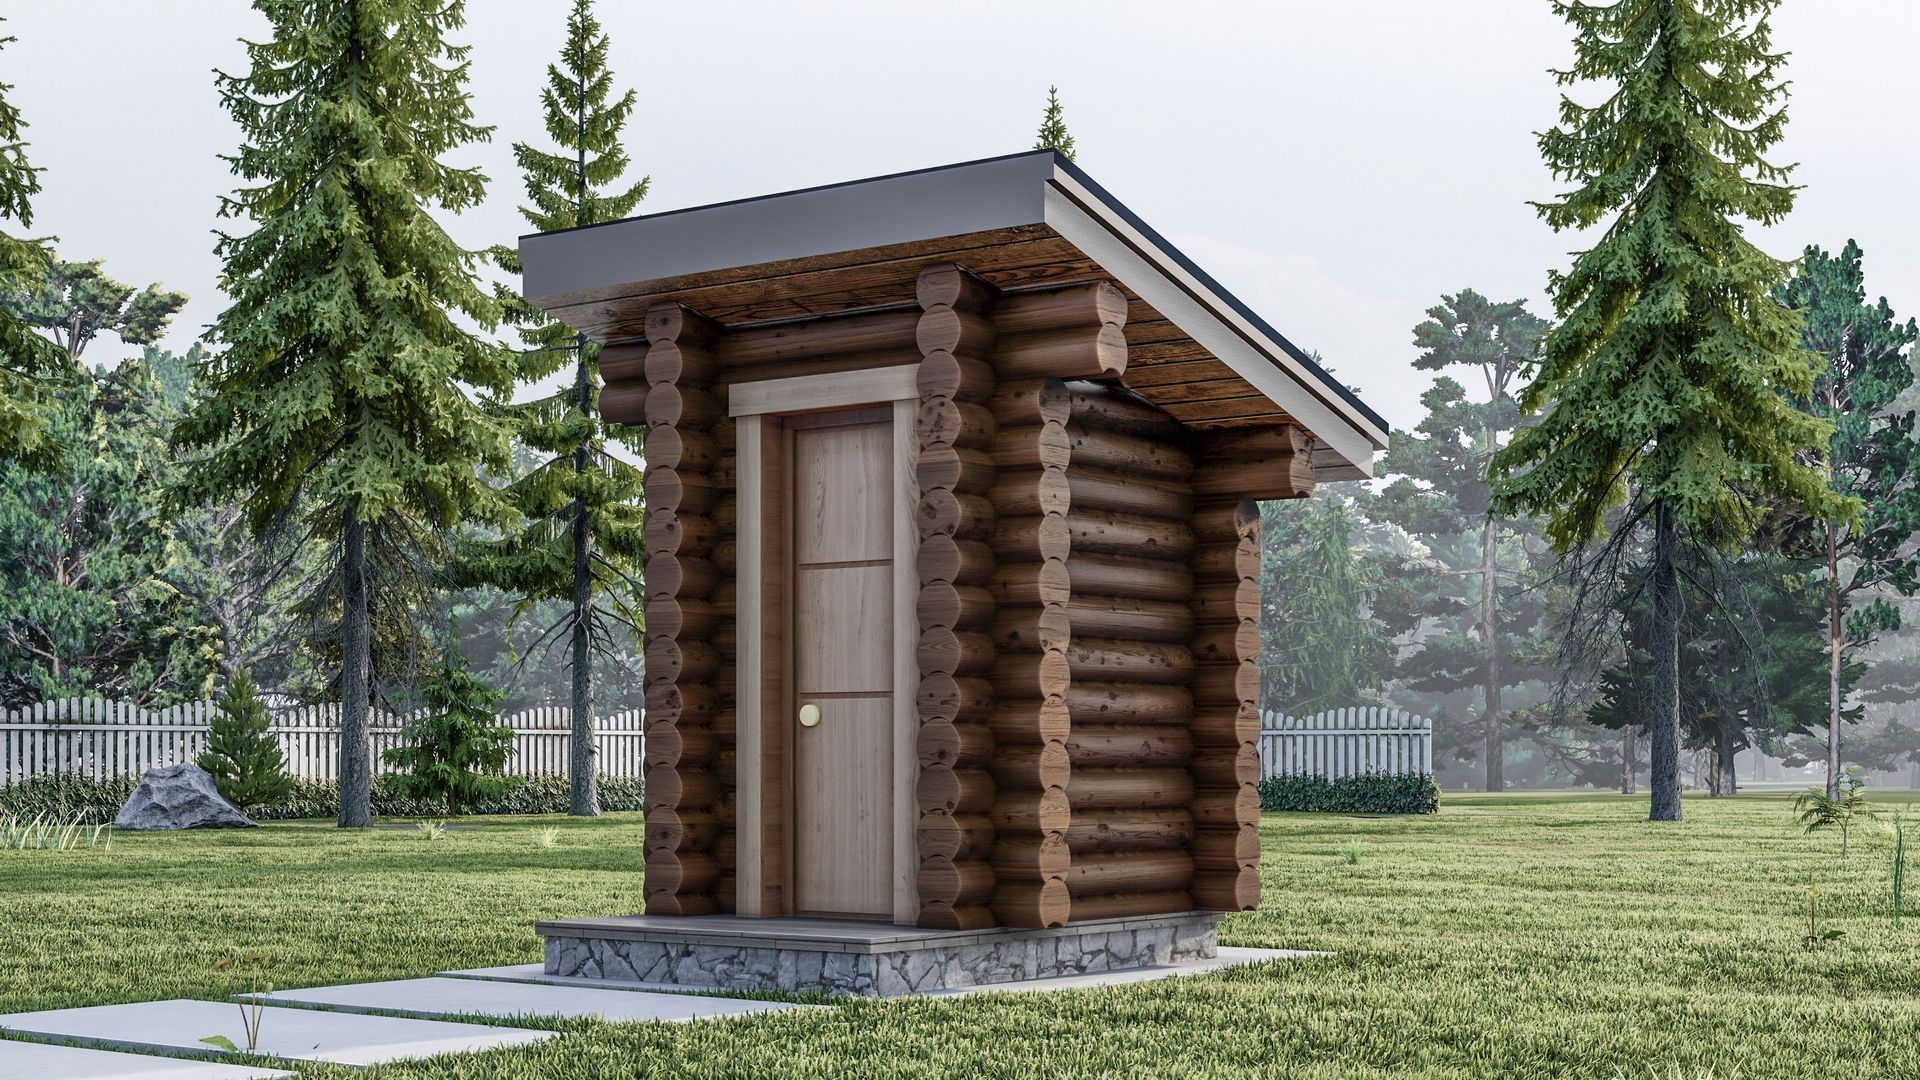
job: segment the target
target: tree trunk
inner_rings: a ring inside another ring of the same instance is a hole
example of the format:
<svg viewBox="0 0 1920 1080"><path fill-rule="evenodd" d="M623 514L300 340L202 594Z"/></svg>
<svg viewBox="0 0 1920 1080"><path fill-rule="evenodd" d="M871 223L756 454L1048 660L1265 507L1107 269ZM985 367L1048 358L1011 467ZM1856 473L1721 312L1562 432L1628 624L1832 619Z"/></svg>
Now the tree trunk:
<svg viewBox="0 0 1920 1080"><path fill-rule="evenodd" d="M1637 728L1630 725L1623 729L1621 751L1621 794L1632 795L1637 792Z"/></svg>
<svg viewBox="0 0 1920 1080"><path fill-rule="evenodd" d="M1652 603L1651 666L1648 695L1650 750L1650 821L1681 821L1683 816L1680 794L1679 727L1679 650L1681 599L1677 570L1678 529L1670 508L1663 500L1655 506L1655 536L1652 572Z"/></svg>
<svg viewBox="0 0 1920 1080"><path fill-rule="evenodd" d="M1731 796L1737 794L1738 784L1735 764L1739 748L1735 742L1734 732L1730 729L1722 727L1718 734L1719 744L1717 752L1718 777L1718 793L1722 796Z"/></svg>
<svg viewBox="0 0 1920 1080"><path fill-rule="evenodd" d="M573 620L571 646L570 815L598 816L596 744L592 694L591 618L592 614L592 541L588 508L577 494L572 507L573 575ZM579 360L575 376L581 414L588 414L591 384L584 353L585 337L576 336ZM587 449L583 444L574 451L573 466L577 485L587 466Z"/></svg>
<svg viewBox="0 0 1920 1080"><path fill-rule="evenodd" d="M1840 773L1841 678L1843 635L1840 591L1837 576L1838 565L1837 536L1834 528L1830 522L1826 528L1827 550L1827 579L1829 626L1829 702L1826 791L1830 798L1838 795Z"/></svg>
<svg viewBox="0 0 1920 1080"><path fill-rule="evenodd" d="M345 511L342 538L342 662L339 765L339 827L358 828L371 826L370 803L371 771L369 736L369 711L371 695L370 610L366 587L365 526L351 507Z"/></svg>
<svg viewBox="0 0 1920 1080"><path fill-rule="evenodd" d="M1500 650L1497 636L1496 587L1496 557L1497 537L1493 521L1490 516L1483 526L1481 542L1481 640L1487 654L1483 692L1484 716L1484 752L1486 767L1486 791L1494 792L1504 791L1503 756L1503 736L1501 718L1501 681Z"/></svg>

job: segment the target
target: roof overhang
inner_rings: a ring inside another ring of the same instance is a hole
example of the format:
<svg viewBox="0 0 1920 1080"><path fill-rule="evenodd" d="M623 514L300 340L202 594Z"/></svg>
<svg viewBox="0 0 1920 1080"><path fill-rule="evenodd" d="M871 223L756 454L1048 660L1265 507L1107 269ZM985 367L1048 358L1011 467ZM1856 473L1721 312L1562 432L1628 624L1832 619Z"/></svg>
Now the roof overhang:
<svg viewBox="0 0 1920 1080"><path fill-rule="evenodd" d="M650 215L520 239L526 299L599 341L617 341L636 335L638 305L679 298L728 325L820 314L871 304L877 288L911 280L919 267L940 259L956 261L1005 289L1109 277L1140 307L1128 326L1130 349L1164 368L1156 382L1143 376L1135 390L1198 428L1295 421L1316 439L1316 473L1324 480L1372 476L1374 453L1387 447L1388 427L1379 415L1064 157L1048 150ZM1189 385L1206 385L1209 398L1178 392Z"/></svg>

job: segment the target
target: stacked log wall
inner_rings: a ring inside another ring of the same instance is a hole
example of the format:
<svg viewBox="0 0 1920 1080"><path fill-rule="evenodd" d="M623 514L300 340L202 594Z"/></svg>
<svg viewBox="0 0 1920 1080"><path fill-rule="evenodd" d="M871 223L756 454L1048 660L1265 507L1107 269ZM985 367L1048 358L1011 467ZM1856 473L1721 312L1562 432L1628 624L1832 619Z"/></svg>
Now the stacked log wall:
<svg viewBox="0 0 1920 1080"><path fill-rule="evenodd" d="M997 787L988 770L997 745L988 722L995 698L990 682L995 647L988 637L994 606L989 592L995 561L989 547L997 516L989 496L994 471L989 454L998 426L987 405L996 382L988 361L994 336L992 289L955 266L937 264L918 277L916 343L922 357L918 374L917 455L919 554L917 732L917 924L933 928L972 929L996 925L990 906L999 881L990 858L995 849L995 831L989 815Z"/></svg>
<svg viewBox="0 0 1920 1080"><path fill-rule="evenodd" d="M1194 616L1190 607L1193 497L1188 485L1194 467L1179 425L1160 410L1113 387L1075 382L1068 385L1069 533L1071 725L1067 746L1071 766L1070 887L1073 921L1192 910L1193 780L1188 770L1194 746L1191 728Z"/></svg>

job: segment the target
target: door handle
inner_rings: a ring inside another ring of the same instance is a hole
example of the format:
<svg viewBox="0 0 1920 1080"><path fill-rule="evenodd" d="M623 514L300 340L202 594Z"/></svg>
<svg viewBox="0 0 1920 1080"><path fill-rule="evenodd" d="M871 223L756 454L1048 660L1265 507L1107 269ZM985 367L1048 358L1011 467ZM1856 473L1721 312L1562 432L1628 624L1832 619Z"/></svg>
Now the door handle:
<svg viewBox="0 0 1920 1080"><path fill-rule="evenodd" d="M821 711L816 704L809 703L801 707L799 711L799 722L802 727L811 728L817 726L821 720Z"/></svg>

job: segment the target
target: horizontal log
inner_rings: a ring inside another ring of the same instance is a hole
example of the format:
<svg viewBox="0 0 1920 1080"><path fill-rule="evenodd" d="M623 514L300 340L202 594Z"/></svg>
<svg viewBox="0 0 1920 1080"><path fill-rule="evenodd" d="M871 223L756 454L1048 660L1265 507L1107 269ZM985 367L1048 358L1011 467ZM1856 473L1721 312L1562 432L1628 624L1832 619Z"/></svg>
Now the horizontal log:
<svg viewBox="0 0 1920 1080"><path fill-rule="evenodd" d="M1113 851L1174 850L1185 848L1197 836L1191 815L1185 808L1123 808L1125 809L1076 811L1064 835L1068 847L1074 854Z"/></svg>
<svg viewBox="0 0 1920 1080"><path fill-rule="evenodd" d="M643 488L650 509L668 510L685 514L700 514L708 512L718 500L719 492L710 474L690 472L659 466L649 466L644 473Z"/></svg>
<svg viewBox="0 0 1920 1080"><path fill-rule="evenodd" d="M997 789L1003 795L1011 796L1021 792L1034 792L1067 787L1071 768L1070 759L1066 747L1057 741L1041 744L1016 745L996 748L989 767Z"/></svg>
<svg viewBox="0 0 1920 1080"><path fill-rule="evenodd" d="M720 865L710 854L695 852L677 852L666 858L647 858L645 868L648 891L657 889L678 894L698 894L706 891L720 875Z"/></svg>
<svg viewBox="0 0 1920 1080"><path fill-rule="evenodd" d="M990 906L1001 925L1016 928L1050 928L1065 926L1071 910L1071 898L1064 881L1056 878L1041 882L1001 882L995 889Z"/></svg>
<svg viewBox="0 0 1920 1080"><path fill-rule="evenodd" d="M1199 788L1221 788L1256 783L1261 777L1261 764L1256 747L1249 742L1234 747L1206 748L1195 752L1187 765Z"/></svg>
<svg viewBox="0 0 1920 1080"><path fill-rule="evenodd" d="M1193 592L1195 581L1193 574L1184 563L1160 559L1076 549L1068 560L1066 567L1074 594L1091 596L1113 596L1152 600L1184 602Z"/></svg>
<svg viewBox="0 0 1920 1080"><path fill-rule="evenodd" d="M982 678L956 677L948 673L932 673L923 677L916 691L916 708L924 724L944 720L956 723L981 721L987 717L993 707L993 694L990 681Z"/></svg>
<svg viewBox="0 0 1920 1080"><path fill-rule="evenodd" d="M737 368L830 358L844 358L867 352L913 350L922 313L913 308L894 308L730 328L721 336L714 351L720 366Z"/></svg>
<svg viewBox="0 0 1920 1080"><path fill-rule="evenodd" d="M1066 878L1070 893L1077 900L1082 897L1137 892L1184 891L1195 872L1192 857L1182 850L1163 851L1090 853L1073 857Z"/></svg>
<svg viewBox="0 0 1920 1080"><path fill-rule="evenodd" d="M942 487L924 491L916 508L915 522L918 535L923 538L935 535L945 535L968 539L983 539L991 534L996 520L995 503L986 496L963 494Z"/></svg>
<svg viewBox="0 0 1920 1080"><path fill-rule="evenodd" d="M1232 542L1239 540L1257 540L1260 517L1258 504L1248 499L1227 498L1196 501L1196 508L1188 523L1201 543Z"/></svg>
<svg viewBox="0 0 1920 1080"><path fill-rule="evenodd" d="M1250 784L1230 789L1204 789L1192 795L1191 808L1197 829L1234 828L1258 825L1260 811L1259 796L1254 786Z"/></svg>
<svg viewBox="0 0 1920 1080"><path fill-rule="evenodd" d="M1088 724L1077 718L1066 741L1066 749L1075 768L1144 767L1188 767L1194 750L1191 733L1175 725L1111 726Z"/></svg>
<svg viewBox="0 0 1920 1080"><path fill-rule="evenodd" d="M1194 909L1194 903L1186 890L1160 892L1112 894L1075 897L1072 906L1072 921L1077 922L1148 915L1183 913Z"/></svg>
<svg viewBox="0 0 1920 1080"><path fill-rule="evenodd" d="M1070 641L1071 631L1066 605L1054 605L1043 607L1002 607L997 610L991 626L991 641L996 649L1007 652L1030 653L1064 650Z"/></svg>
<svg viewBox="0 0 1920 1080"><path fill-rule="evenodd" d="M1310 453L1283 454L1271 457L1245 460L1210 460L1202 453L1192 476L1195 494L1200 497L1231 496L1243 499L1264 500L1297 498L1312 494L1315 485Z"/></svg>
<svg viewBox="0 0 1920 1080"><path fill-rule="evenodd" d="M1064 514L1070 509L1072 486L1066 470L1058 468L1002 470L988 494L999 518L1039 517Z"/></svg>
<svg viewBox="0 0 1920 1080"><path fill-rule="evenodd" d="M921 539L917 552L916 569L922 589L931 583L943 581L959 585L984 585L993 578L996 559L993 550L984 541L959 539L941 533Z"/></svg>
<svg viewBox="0 0 1920 1080"><path fill-rule="evenodd" d="M710 679L721 663L719 653L710 644L691 639L684 640L664 637L653 637L648 639L644 652L646 669L649 678L685 682L699 683Z"/></svg>
<svg viewBox="0 0 1920 1080"><path fill-rule="evenodd" d="M987 814L995 830L997 843L999 838L1035 837L1045 833L1063 832L1069 826L1073 811L1068 795L1059 789L1049 789L1042 792L1027 792L1010 794L996 800Z"/></svg>
<svg viewBox="0 0 1920 1080"><path fill-rule="evenodd" d="M1071 423L1066 430L1071 461L1077 467L1102 468L1125 474L1160 480L1185 481L1193 471L1194 461L1189 453L1170 440L1132 435L1123 432Z"/></svg>
<svg viewBox="0 0 1920 1080"><path fill-rule="evenodd" d="M1076 814L1083 809L1151 807L1182 807L1195 797L1193 779L1184 768L1135 768L1131 769L1073 769L1066 792Z"/></svg>
<svg viewBox="0 0 1920 1080"><path fill-rule="evenodd" d="M1064 651L1049 651L1038 654L1014 653L1003 652L997 655L990 676L996 699L1002 701L1062 698L1072 680L1072 670Z"/></svg>
<svg viewBox="0 0 1920 1080"><path fill-rule="evenodd" d="M993 343L992 362L996 371L1003 380L1047 378L1116 378L1125 373L1128 353L1124 331L1120 326L1110 324L1097 327L1057 329L1015 335L1001 334Z"/></svg>
<svg viewBox="0 0 1920 1080"><path fill-rule="evenodd" d="M1102 469L1074 462L1068 471L1071 507L1076 511L1106 511L1185 525L1193 510L1193 497L1183 481L1156 479Z"/></svg>
<svg viewBox="0 0 1920 1080"><path fill-rule="evenodd" d="M983 674L991 670L997 655L993 640L985 633L974 631L958 631L945 627L933 627L920 634L916 654L918 669L923 673L945 673L960 676Z"/></svg>
<svg viewBox="0 0 1920 1080"><path fill-rule="evenodd" d="M682 685L662 680L650 679L644 691L644 698L649 722L696 724L709 723L718 711L718 698L712 687L705 685Z"/></svg>
<svg viewBox="0 0 1920 1080"><path fill-rule="evenodd" d="M1203 713L1221 704L1233 706L1241 703L1259 701L1261 680L1257 665L1250 660L1237 663L1205 664L1196 665L1188 685L1192 692L1196 703Z"/></svg>
<svg viewBox="0 0 1920 1080"><path fill-rule="evenodd" d="M986 449L942 443L921 447L914 466L921 491L943 488L966 493L983 494L989 490L998 474Z"/></svg>
<svg viewBox="0 0 1920 1080"><path fill-rule="evenodd" d="M642 382L609 383L601 389L598 398L598 406L602 420L609 424L632 425L644 425L646 421L646 405L648 390Z"/></svg>
<svg viewBox="0 0 1920 1080"><path fill-rule="evenodd" d="M709 849L716 843L720 830L713 813L699 810L684 810L667 807L659 807L648 811L644 821L644 844L647 849L681 850L696 851Z"/></svg>
<svg viewBox="0 0 1920 1080"><path fill-rule="evenodd" d="M994 736L997 747L1030 747L1050 743L1064 744L1071 728L1071 715L1067 704L1062 698L1049 700L1018 700L1001 702L990 713L987 726Z"/></svg>
<svg viewBox="0 0 1920 1080"><path fill-rule="evenodd" d="M916 734L916 756L921 766L940 764L955 768L968 767L985 767L992 759L995 745L991 729L984 724L953 724L941 718L921 723Z"/></svg>
<svg viewBox="0 0 1920 1080"><path fill-rule="evenodd" d="M654 887L648 887L645 892L644 913L650 915L695 917L715 914L719 911L718 902L709 894L680 894ZM653 880L654 868L649 860L647 871L648 880Z"/></svg>
<svg viewBox="0 0 1920 1080"><path fill-rule="evenodd" d="M918 897L924 902L946 904L956 908L984 903L992 896L996 881L994 869L987 861L968 861L956 862L943 856L933 856L922 861L915 876Z"/></svg>
<svg viewBox="0 0 1920 1080"><path fill-rule="evenodd" d="M721 328L707 317L677 301L665 301L650 305L644 316L644 332L649 344L656 345L663 341L674 341L694 348L710 348L721 335Z"/></svg>
<svg viewBox="0 0 1920 1080"><path fill-rule="evenodd" d="M1028 378L1000 381L989 403L997 422L1003 429L1055 424L1064 426L1071 418L1073 405L1064 383L1057 379Z"/></svg>
<svg viewBox="0 0 1920 1080"><path fill-rule="evenodd" d="M1002 334L1019 334L1066 327L1099 327L1105 324L1124 326L1127 320L1127 301L1124 293L1108 281L1095 281L1048 288L1008 293L1001 297L993 312L994 324Z"/></svg>
<svg viewBox="0 0 1920 1080"><path fill-rule="evenodd" d="M1005 561L1067 560L1071 549L1071 535L1067 517L1059 513L1049 513L1041 516L1004 517L997 521L989 541L998 559Z"/></svg>
<svg viewBox="0 0 1920 1080"><path fill-rule="evenodd" d="M988 449L994 464L1002 470L1067 469L1072 462L1070 431L1064 424L1055 422L999 429Z"/></svg>
<svg viewBox="0 0 1920 1080"><path fill-rule="evenodd" d="M989 588L996 602L1003 605L1029 607L1066 604L1069 600L1072 586L1068 560L1029 560L1011 561L995 566Z"/></svg>
<svg viewBox="0 0 1920 1080"><path fill-rule="evenodd" d="M1260 586L1255 578L1238 578L1233 580L1210 582L1195 587L1192 604L1193 620L1198 623L1231 623L1246 619L1258 619L1260 608Z"/></svg>
<svg viewBox="0 0 1920 1080"><path fill-rule="evenodd" d="M983 355L995 345L997 327L992 319L980 312L960 310L948 305L937 305L925 309L919 317L916 327L916 344L921 354L947 353L954 355Z"/></svg>
<svg viewBox="0 0 1920 1080"><path fill-rule="evenodd" d="M700 514L682 513L670 510L656 510L645 514L643 532L647 552L668 552L681 555L706 556L711 555L718 531L709 517Z"/></svg>
<svg viewBox="0 0 1920 1080"><path fill-rule="evenodd" d="M643 377L650 386L657 389L672 385L703 387L711 382L717 366L711 351L705 344L684 343L674 340L662 340L650 343L643 361Z"/></svg>
<svg viewBox="0 0 1920 1080"><path fill-rule="evenodd" d="M1201 626L1193 634L1191 648L1197 663L1234 663L1244 661L1257 661L1260 653L1260 640L1257 624L1254 619L1249 618L1230 623L1215 623Z"/></svg>
<svg viewBox="0 0 1920 1080"><path fill-rule="evenodd" d="M596 361L603 384L638 382L644 381L644 364L648 346L643 342L624 342L604 345L599 348Z"/></svg>
<svg viewBox="0 0 1920 1080"><path fill-rule="evenodd" d="M922 398L916 416L916 433L919 446L941 443L978 448L990 447L999 428L990 410L982 404L964 402L948 397Z"/></svg>
<svg viewBox="0 0 1920 1080"><path fill-rule="evenodd" d="M709 602L689 596L670 595L649 598L645 608L645 629L649 637L654 636L695 640L710 638L720 618Z"/></svg>
<svg viewBox="0 0 1920 1080"><path fill-rule="evenodd" d="M1248 867L1230 871L1196 871L1189 889L1195 909L1218 911L1252 911L1258 908L1261 889L1257 869Z"/></svg>
<svg viewBox="0 0 1920 1080"><path fill-rule="evenodd" d="M982 402L992 394L998 381L991 365L983 359L974 357L957 357L949 353L937 352L923 357L918 374L918 389L922 398L947 397L956 400Z"/></svg>
<svg viewBox="0 0 1920 1080"><path fill-rule="evenodd" d="M1088 722L1146 724L1184 724L1193 717L1195 709L1193 696L1187 686L1086 680L1076 678L1067 693L1067 704L1075 723Z"/></svg>
<svg viewBox="0 0 1920 1080"><path fill-rule="evenodd" d="M923 767L914 786L918 807L922 812L937 811L953 815L979 814L995 805L995 787L991 775L982 769L963 768L957 769L944 765L936 764Z"/></svg>
<svg viewBox="0 0 1920 1080"><path fill-rule="evenodd" d="M1056 832L1039 837L1003 838L994 844L989 862L998 881L1013 882L1038 882L1065 876L1073 857L1063 837Z"/></svg>
<svg viewBox="0 0 1920 1080"><path fill-rule="evenodd" d="M988 857L996 837L991 821L984 815L952 815L930 811L920 816L916 831L918 852L922 858L940 856L957 861Z"/></svg>
<svg viewBox="0 0 1920 1080"><path fill-rule="evenodd" d="M1194 540L1190 531L1183 523L1104 511L1074 508L1067 513L1065 521L1073 552L1095 552L1172 560L1187 559L1194 551Z"/></svg>
<svg viewBox="0 0 1920 1080"><path fill-rule="evenodd" d="M644 802L649 814L657 808L681 810L699 810L712 805L719 790L718 778L708 770L685 767L654 767L646 770L644 785Z"/></svg>
<svg viewBox="0 0 1920 1080"><path fill-rule="evenodd" d="M1185 683L1195 670L1193 655L1186 647L1175 644L1075 637L1065 651L1072 679L1078 680L1165 683Z"/></svg>
<svg viewBox="0 0 1920 1080"><path fill-rule="evenodd" d="M723 411L717 397L697 387L671 383L652 383L649 389L645 404L644 415L649 425L664 425L702 427L708 424Z"/></svg>
<svg viewBox="0 0 1920 1080"><path fill-rule="evenodd" d="M718 745L711 728L689 726L669 725L648 731L643 741L643 760L646 767L703 767L713 759Z"/></svg>
<svg viewBox="0 0 1920 1080"><path fill-rule="evenodd" d="M991 928L999 924L997 918L991 909L984 905L956 908L951 905L937 902L923 902L916 920L916 925L925 928L955 930L977 930Z"/></svg>
<svg viewBox="0 0 1920 1080"><path fill-rule="evenodd" d="M1232 828L1208 828L1195 831L1189 847L1198 870L1236 870L1242 867L1257 865L1260 855L1260 844L1257 826L1250 824Z"/></svg>
<svg viewBox="0 0 1920 1080"><path fill-rule="evenodd" d="M1064 607L1072 633L1081 636L1181 644L1193 639L1195 618L1189 605L1173 601L1156 601L1127 597L1088 595L1077 591Z"/></svg>
<svg viewBox="0 0 1920 1080"><path fill-rule="evenodd" d="M981 278L957 264L948 262L930 265L921 270L916 280L915 297L922 310L944 305L967 311L989 310L999 297L996 289Z"/></svg>
<svg viewBox="0 0 1920 1080"><path fill-rule="evenodd" d="M966 629L982 629L990 626L996 607L993 595L984 586L956 585L949 581L939 580L921 586L916 605L918 625L923 630L933 626L945 626Z"/></svg>
<svg viewBox="0 0 1920 1080"><path fill-rule="evenodd" d="M1070 422L1092 429L1103 429L1171 441L1181 438L1184 428L1166 412L1130 392L1095 383L1074 382L1065 385Z"/></svg>

